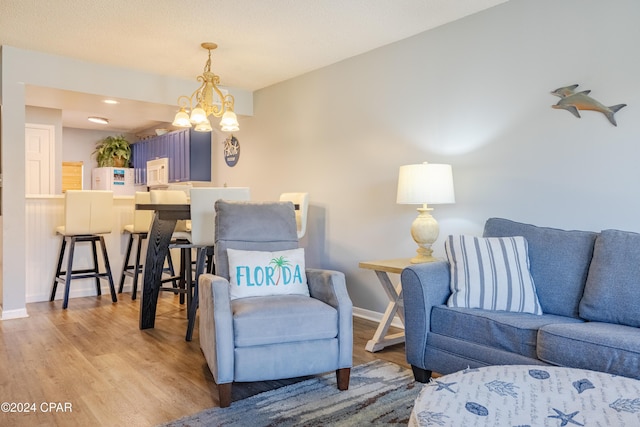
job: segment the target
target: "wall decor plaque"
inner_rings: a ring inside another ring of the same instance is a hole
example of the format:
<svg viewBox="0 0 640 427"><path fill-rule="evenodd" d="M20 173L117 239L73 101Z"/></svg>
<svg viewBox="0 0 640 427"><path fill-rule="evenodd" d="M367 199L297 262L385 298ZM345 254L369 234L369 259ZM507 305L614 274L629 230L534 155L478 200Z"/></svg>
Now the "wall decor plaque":
<svg viewBox="0 0 640 427"><path fill-rule="evenodd" d="M238 140L235 136L231 135L224 141L224 156L226 164L230 167L232 167L236 165L239 159L240 153L240 145Z"/></svg>

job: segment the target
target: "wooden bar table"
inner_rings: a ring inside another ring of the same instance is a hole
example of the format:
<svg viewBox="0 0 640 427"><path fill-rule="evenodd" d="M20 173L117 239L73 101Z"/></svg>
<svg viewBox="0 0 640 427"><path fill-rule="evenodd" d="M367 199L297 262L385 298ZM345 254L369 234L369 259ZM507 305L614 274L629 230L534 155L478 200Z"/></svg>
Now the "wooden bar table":
<svg viewBox="0 0 640 427"><path fill-rule="evenodd" d="M139 325L140 329L154 328L157 303L165 260L167 256L172 235L177 221L191 219L190 204L136 204L136 209L143 210L155 210L151 227L148 236L148 245L144 270Z"/></svg>
<svg viewBox="0 0 640 427"><path fill-rule="evenodd" d="M410 259L405 259L397 259L363 262L358 263L360 268L374 270L378 278L390 301L385 312L373 337L366 345L365 349L370 352L376 352L390 345L401 343L405 342L405 336L404 332L388 335L386 335L396 313L404 325L404 314L402 296L402 286L400 282L394 286L387 273L400 274L405 267L412 265Z"/></svg>

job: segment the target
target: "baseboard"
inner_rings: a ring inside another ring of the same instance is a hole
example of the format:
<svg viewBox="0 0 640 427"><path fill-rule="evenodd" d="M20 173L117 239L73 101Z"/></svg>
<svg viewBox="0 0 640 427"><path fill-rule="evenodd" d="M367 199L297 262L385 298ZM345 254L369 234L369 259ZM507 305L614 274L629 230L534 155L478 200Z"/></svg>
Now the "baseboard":
<svg viewBox="0 0 640 427"><path fill-rule="evenodd" d="M72 286L69 299L79 298L91 296L97 296L96 288L94 283L89 284L82 286L76 286L72 281ZM47 293L31 294L26 295L26 303L47 302L50 298L50 289ZM56 293L56 300L62 300L64 296L64 284L59 284ZM104 283L101 283L102 296L106 295L110 298L110 290L108 284ZM132 289L132 284L125 284L123 292L130 293ZM118 284L115 282L115 290L118 291Z"/></svg>
<svg viewBox="0 0 640 427"><path fill-rule="evenodd" d="M353 307L353 316L356 317L377 322L378 324L382 320L383 314L373 311L357 307ZM391 326L399 328L404 330L404 326L397 314L392 321Z"/></svg>
<svg viewBox="0 0 640 427"><path fill-rule="evenodd" d="M0 309L1 311L0 320L6 320L29 317L26 308L13 310L6 310L2 308Z"/></svg>

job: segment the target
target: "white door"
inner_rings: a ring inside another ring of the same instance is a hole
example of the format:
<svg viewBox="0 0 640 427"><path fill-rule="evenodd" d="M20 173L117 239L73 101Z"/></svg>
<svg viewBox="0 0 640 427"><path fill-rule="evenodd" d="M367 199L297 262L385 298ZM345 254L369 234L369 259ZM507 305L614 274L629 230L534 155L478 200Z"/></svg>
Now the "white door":
<svg viewBox="0 0 640 427"><path fill-rule="evenodd" d="M54 194L54 186L55 182L54 175L54 149L55 139L54 126L50 125L30 124L25 124L25 131L26 163L26 177L25 188L26 194Z"/></svg>

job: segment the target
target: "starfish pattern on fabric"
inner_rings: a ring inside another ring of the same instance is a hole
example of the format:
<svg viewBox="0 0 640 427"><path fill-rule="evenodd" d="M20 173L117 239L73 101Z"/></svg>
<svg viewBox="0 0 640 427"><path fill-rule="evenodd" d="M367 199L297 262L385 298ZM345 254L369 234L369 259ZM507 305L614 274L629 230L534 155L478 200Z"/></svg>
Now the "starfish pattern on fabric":
<svg viewBox="0 0 640 427"><path fill-rule="evenodd" d="M552 418L556 418L562 421L561 426L561 427L565 426L569 423L571 423L580 426L584 426L584 424L582 424L572 419L580 412L576 411L572 413L568 414L566 414L562 412L555 408L551 408L556 412L556 415L550 415L547 417Z"/></svg>
<svg viewBox="0 0 640 427"><path fill-rule="evenodd" d="M447 383L435 380L434 382L436 383L437 387L436 391L446 390L451 392L455 394L456 392L449 387L451 386L457 383L458 382L455 382Z"/></svg>

